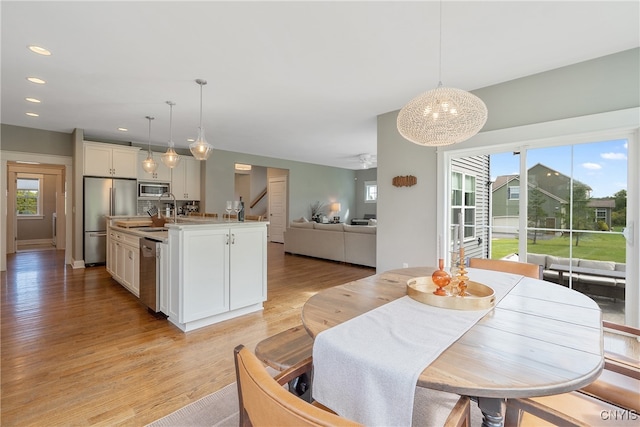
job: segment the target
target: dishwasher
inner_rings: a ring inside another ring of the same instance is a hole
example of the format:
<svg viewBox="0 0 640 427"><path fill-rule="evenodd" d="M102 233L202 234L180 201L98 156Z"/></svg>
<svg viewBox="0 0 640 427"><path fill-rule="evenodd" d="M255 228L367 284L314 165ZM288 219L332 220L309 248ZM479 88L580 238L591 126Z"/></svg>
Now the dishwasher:
<svg viewBox="0 0 640 427"><path fill-rule="evenodd" d="M157 276L157 241L142 237L139 243L140 259L139 282L139 298L142 303L148 307L151 311L155 312L159 311Z"/></svg>

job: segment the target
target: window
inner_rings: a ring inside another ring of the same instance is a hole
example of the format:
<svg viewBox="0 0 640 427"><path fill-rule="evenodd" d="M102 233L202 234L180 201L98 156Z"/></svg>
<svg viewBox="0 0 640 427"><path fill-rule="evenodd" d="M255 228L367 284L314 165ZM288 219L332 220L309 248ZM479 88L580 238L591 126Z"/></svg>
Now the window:
<svg viewBox="0 0 640 427"><path fill-rule="evenodd" d="M458 172L452 172L452 192L451 196L452 218L452 224L459 225L459 215L462 214L464 226L464 238L466 239L475 237L476 213L476 177Z"/></svg>
<svg viewBox="0 0 640 427"><path fill-rule="evenodd" d="M519 186L509 186L508 189L508 199L511 200L519 200L520 190Z"/></svg>
<svg viewBox="0 0 640 427"><path fill-rule="evenodd" d="M365 203L376 203L377 201L377 181L365 181Z"/></svg>
<svg viewBox="0 0 640 427"><path fill-rule="evenodd" d="M19 216L36 216L41 215L41 208L42 204L41 199L41 178L37 176L26 176L17 178L16 197L16 209Z"/></svg>

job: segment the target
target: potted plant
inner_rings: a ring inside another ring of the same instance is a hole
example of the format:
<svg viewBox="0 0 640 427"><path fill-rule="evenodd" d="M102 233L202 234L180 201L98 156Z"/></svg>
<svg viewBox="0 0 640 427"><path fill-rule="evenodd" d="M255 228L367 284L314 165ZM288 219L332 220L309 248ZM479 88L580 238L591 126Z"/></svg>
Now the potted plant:
<svg viewBox="0 0 640 427"><path fill-rule="evenodd" d="M311 216L311 220L320 223L322 220L322 216L325 214L326 206L324 203L321 203L318 201L315 202L310 205Z"/></svg>

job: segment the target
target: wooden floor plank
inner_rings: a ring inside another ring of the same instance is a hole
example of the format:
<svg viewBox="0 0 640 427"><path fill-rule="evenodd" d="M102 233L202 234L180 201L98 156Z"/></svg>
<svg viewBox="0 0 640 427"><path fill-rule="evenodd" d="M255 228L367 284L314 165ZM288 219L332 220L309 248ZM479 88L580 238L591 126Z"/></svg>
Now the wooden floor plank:
<svg viewBox="0 0 640 427"><path fill-rule="evenodd" d="M284 254L283 245L270 243L268 250L268 298L264 310L185 334L165 320L159 320L148 313L135 297L110 278L104 267L73 269L64 265L64 251L34 251L7 255L7 272L2 272L1 305L1 380L0 421L3 426L45 425L145 425L234 381L233 349L238 343L253 348L262 339L299 324L301 307L310 296L323 289L374 274L374 269Z"/></svg>

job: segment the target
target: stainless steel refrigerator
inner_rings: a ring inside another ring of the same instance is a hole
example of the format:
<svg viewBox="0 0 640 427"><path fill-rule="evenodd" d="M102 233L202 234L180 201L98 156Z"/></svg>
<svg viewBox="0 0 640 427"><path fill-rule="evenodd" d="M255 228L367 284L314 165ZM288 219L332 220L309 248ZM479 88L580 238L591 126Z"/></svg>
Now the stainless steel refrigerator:
<svg viewBox="0 0 640 427"><path fill-rule="evenodd" d="M107 224L106 215L121 215L134 216L137 212L137 181L133 179L119 179L92 177L84 177L84 259L85 265L101 264L106 262L106 234Z"/></svg>

